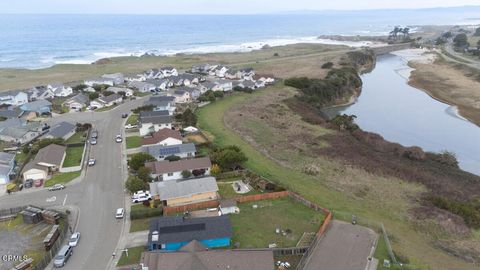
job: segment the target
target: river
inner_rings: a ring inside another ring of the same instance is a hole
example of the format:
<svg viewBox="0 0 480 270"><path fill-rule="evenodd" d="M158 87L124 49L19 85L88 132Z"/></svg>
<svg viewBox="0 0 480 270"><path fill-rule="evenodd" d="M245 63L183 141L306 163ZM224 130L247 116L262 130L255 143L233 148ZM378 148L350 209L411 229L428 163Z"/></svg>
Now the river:
<svg viewBox="0 0 480 270"><path fill-rule="evenodd" d="M399 74L400 70L408 69L407 62L399 56L390 54L378 57L375 69L370 73L362 75L363 85L362 92L355 103L351 105L328 109L326 113L330 115L337 113L353 114L357 116L356 122L363 130L377 133L383 136L386 140L399 143L405 146L421 146L425 151L440 152L445 150L455 153L462 169L480 176L480 128L457 114L456 108L438 101L432 98L424 92L409 85L406 79Z"/></svg>

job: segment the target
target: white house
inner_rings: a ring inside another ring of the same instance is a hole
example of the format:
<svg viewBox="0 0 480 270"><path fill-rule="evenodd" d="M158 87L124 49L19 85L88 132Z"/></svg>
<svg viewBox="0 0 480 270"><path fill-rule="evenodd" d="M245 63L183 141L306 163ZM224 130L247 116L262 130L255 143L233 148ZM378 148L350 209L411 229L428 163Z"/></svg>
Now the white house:
<svg viewBox="0 0 480 270"><path fill-rule="evenodd" d="M110 79L113 80L113 84L116 85L125 83L124 82L124 75L121 73L115 73L111 74L106 74L102 75L102 78Z"/></svg>
<svg viewBox="0 0 480 270"><path fill-rule="evenodd" d="M101 97L89 103L92 108L100 108L113 106L113 105L121 103L123 99L121 95L116 94L112 94L112 95Z"/></svg>
<svg viewBox="0 0 480 270"><path fill-rule="evenodd" d="M136 89L140 92L145 93L149 92L153 92L156 90L156 86L154 84L146 82L140 81L132 81L127 85L130 87L132 87Z"/></svg>
<svg viewBox="0 0 480 270"><path fill-rule="evenodd" d="M39 150L37 154L33 160L26 164L23 170L23 177L26 181L26 179L40 180L41 179L46 180L50 172L58 171L61 167L65 158L66 154L66 146L64 146L53 144L51 144Z"/></svg>
<svg viewBox="0 0 480 270"><path fill-rule="evenodd" d="M0 131L0 140L13 143L20 144L24 144L29 142L41 135L42 131L42 124L39 122L30 122L26 123L21 125L9 126L5 128Z"/></svg>
<svg viewBox="0 0 480 270"><path fill-rule="evenodd" d="M228 70L225 74L225 78L233 80L240 79L242 78L242 72L238 71L240 70L233 69Z"/></svg>
<svg viewBox="0 0 480 270"><path fill-rule="evenodd" d="M239 70L241 74L241 78L243 78L245 80L253 80L254 75L255 77L255 72L253 68L244 68Z"/></svg>
<svg viewBox="0 0 480 270"><path fill-rule="evenodd" d="M233 86L232 81L220 79L213 82L216 84L212 89L214 91L225 91L223 92L231 91L233 90Z"/></svg>
<svg viewBox="0 0 480 270"><path fill-rule="evenodd" d="M229 69L228 67L224 66L220 66L215 69L215 76L219 77L220 78L224 78L225 76L225 75Z"/></svg>
<svg viewBox="0 0 480 270"><path fill-rule="evenodd" d="M22 91L3 91L5 92L0 92L0 104L2 104L18 106L25 104L29 102L28 95L28 94Z"/></svg>
<svg viewBox="0 0 480 270"><path fill-rule="evenodd" d="M84 81L84 83L85 85L93 87L95 85L105 85L114 86L115 82L114 83L114 79L101 77L97 77L95 78L91 78Z"/></svg>
<svg viewBox="0 0 480 270"><path fill-rule="evenodd" d="M212 165L210 159L207 157L201 157L203 158L186 159L175 161L161 161L149 162L144 165L151 170L151 176L156 179L160 181L167 181L183 179L182 172L184 171L188 171L196 177L201 177L210 175L210 169Z"/></svg>
<svg viewBox="0 0 480 270"><path fill-rule="evenodd" d="M88 105L89 99L89 97L84 94L81 93L75 96L74 96L63 103L63 105L74 111L78 111L84 108Z"/></svg>
<svg viewBox="0 0 480 270"><path fill-rule="evenodd" d="M13 171L15 167L15 154L12 154L4 152L0 152L0 185L6 184L10 182L10 176L14 174Z"/></svg>
<svg viewBox="0 0 480 270"><path fill-rule="evenodd" d="M65 86L64 84L59 83L55 83L53 84L49 84L48 83L47 88L53 92L54 96L59 97L65 97L69 96L73 94L73 90L72 87Z"/></svg>
<svg viewBox="0 0 480 270"><path fill-rule="evenodd" d="M142 152L147 153L156 158L156 160L161 161L170 156L175 156L179 157L183 159L188 158L194 158L196 153L196 146L192 143L188 143L184 144L164 145L159 144L155 145L151 145L142 147Z"/></svg>
<svg viewBox="0 0 480 270"><path fill-rule="evenodd" d="M130 97L134 95L134 94L133 90L129 88L119 87L110 87L105 90L111 92L112 92L116 94L121 94L119 93L124 92L126 97Z"/></svg>
<svg viewBox="0 0 480 270"><path fill-rule="evenodd" d="M178 76L178 72L176 68L172 67L162 67L160 70L163 75L163 77Z"/></svg>
<svg viewBox="0 0 480 270"><path fill-rule="evenodd" d="M149 98L149 99L146 103L146 105L153 105L155 106L154 111L169 111L169 115L173 115L176 109L175 104L175 97L171 96L154 96Z"/></svg>
<svg viewBox="0 0 480 270"><path fill-rule="evenodd" d="M42 100L46 99L50 99L54 97L54 95L53 91L45 86L37 86L28 90L28 91L29 101Z"/></svg>
<svg viewBox="0 0 480 270"><path fill-rule="evenodd" d="M160 111L154 112L149 112L150 114L146 115L142 115L143 111L140 115L139 120L140 125L139 130L140 136L145 136L153 133L158 131L162 129L172 129L172 116L168 115L168 110L166 115ZM151 114L156 112L158 114Z"/></svg>
<svg viewBox="0 0 480 270"><path fill-rule="evenodd" d="M187 103L192 101L192 99L191 95L189 91L181 90L176 90L171 94L174 98L175 96L175 103Z"/></svg>

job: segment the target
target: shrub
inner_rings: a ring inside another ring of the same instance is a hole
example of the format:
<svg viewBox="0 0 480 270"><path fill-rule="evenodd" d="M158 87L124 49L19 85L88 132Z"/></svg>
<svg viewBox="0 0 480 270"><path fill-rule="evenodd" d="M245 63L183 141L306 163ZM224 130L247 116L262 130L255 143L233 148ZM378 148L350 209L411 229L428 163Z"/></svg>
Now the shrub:
<svg viewBox="0 0 480 270"><path fill-rule="evenodd" d="M247 158L240 148L236 146L227 146L222 148L216 149L210 154L212 161L220 166L222 170L228 170L232 169L236 166L242 164L248 160Z"/></svg>
<svg viewBox="0 0 480 270"><path fill-rule="evenodd" d="M147 218L159 216L161 216L163 212L163 208L159 207L160 208L148 208L146 207L142 209L132 209L130 214L130 218L131 220Z"/></svg>
<svg viewBox="0 0 480 270"><path fill-rule="evenodd" d="M189 170L183 170L181 173L182 177L185 179L189 178L193 175L192 174Z"/></svg>
<svg viewBox="0 0 480 270"><path fill-rule="evenodd" d="M89 96L89 100L92 100L90 101L97 99L99 97L99 93L95 92L91 93L89 93L88 98Z"/></svg>
<svg viewBox="0 0 480 270"><path fill-rule="evenodd" d="M446 210L463 218L464 222L470 227L476 229L480 229L480 203L476 202L461 202L446 198L445 197L435 196L431 195L428 199L437 207Z"/></svg>
<svg viewBox="0 0 480 270"><path fill-rule="evenodd" d="M138 114L143 111L154 111L152 110L156 107L153 105L144 105L132 110L133 113Z"/></svg>
<svg viewBox="0 0 480 270"><path fill-rule="evenodd" d="M147 186L145 182L139 178L138 177L130 176L125 183L125 186L128 191L132 193L134 193L138 191L146 189Z"/></svg>
<svg viewBox="0 0 480 270"><path fill-rule="evenodd" d="M359 127L356 123L355 125L355 120L356 116L355 115L351 115L343 114L342 115L338 115L333 118L330 122L337 126L340 130L346 130L351 131L351 132L359 129Z"/></svg>
<svg viewBox="0 0 480 270"><path fill-rule="evenodd" d="M334 64L331 62L327 62L325 63L320 67L323 69L328 69L332 68Z"/></svg>
<svg viewBox="0 0 480 270"><path fill-rule="evenodd" d="M214 95L216 98L220 98L224 97L224 92L222 91L216 91L215 90Z"/></svg>
<svg viewBox="0 0 480 270"><path fill-rule="evenodd" d="M150 174L151 174L151 170L148 168L143 166L139 168L137 172L137 177L141 179L142 181L146 182L150 182L152 180Z"/></svg>
<svg viewBox="0 0 480 270"><path fill-rule="evenodd" d="M146 162L155 161L156 159L152 156L146 153L135 153L131 158L129 162L129 166L134 170L136 171L138 170L145 165Z"/></svg>
<svg viewBox="0 0 480 270"><path fill-rule="evenodd" d="M83 90L87 88L88 86L84 84L80 84L75 86L71 89L74 91L78 92Z"/></svg>
<svg viewBox="0 0 480 270"><path fill-rule="evenodd" d="M219 165L215 164L213 164L211 168L210 172L212 175L216 175L220 173L221 171L221 169Z"/></svg>
<svg viewBox="0 0 480 270"><path fill-rule="evenodd" d="M177 120L181 122L184 127L191 126L196 126L197 122L197 116L193 113L191 109L187 108L182 114L178 114L176 117Z"/></svg>
<svg viewBox="0 0 480 270"><path fill-rule="evenodd" d="M181 159L180 157L175 155L173 155L166 157L165 160L168 161L177 161Z"/></svg>

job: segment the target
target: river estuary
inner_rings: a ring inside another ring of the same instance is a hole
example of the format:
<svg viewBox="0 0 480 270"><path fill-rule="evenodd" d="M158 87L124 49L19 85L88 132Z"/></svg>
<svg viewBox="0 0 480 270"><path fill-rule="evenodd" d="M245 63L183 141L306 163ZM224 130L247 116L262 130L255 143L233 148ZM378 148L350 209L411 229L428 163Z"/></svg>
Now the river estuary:
<svg viewBox="0 0 480 270"><path fill-rule="evenodd" d="M351 105L329 109L327 113L331 115L337 113L353 114L357 116L356 122L363 130L380 134L387 140L400 143L405 146L420 146L426 151L438 152L446 150L455 153L462 169L480 175L480 127L457 115L456 108L438 101L432 98L424 92L408 85L407 80L401 76L399 71L408 69L406 61L399 56L389 54L378 58L375 69L371 72L362 76L363 84L362 92L357 101Z"/></svg>

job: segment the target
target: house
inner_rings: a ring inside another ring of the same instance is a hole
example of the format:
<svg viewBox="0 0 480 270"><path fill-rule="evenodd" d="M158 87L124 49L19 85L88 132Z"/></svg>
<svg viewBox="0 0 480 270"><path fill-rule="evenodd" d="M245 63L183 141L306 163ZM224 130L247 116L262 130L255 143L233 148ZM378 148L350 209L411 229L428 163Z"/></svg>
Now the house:
<svg viewBox="0 0 480 270"><path fill-rule="evenodd" d="M224 78L225 76L225 75L229 69L228 67L224 66L220 66L216 67L213 71L213 75L211 70L210 75L215 76L220 78Z"/></svg>
<svg viewBox="0 0 480 270"><path fill-rule="evenodd" d="M188 87L184 87L184 88L178 90L183 90L188 92L189 93L192 100L196 100L200 97L201 93L201 91L199 89L195 88Z"/></svg>
<svg viewBox="0 0 480 270"><path fill-rule="evenodd" d="M66 122L62 122L50 128L49 132L44 135L44 138L62 138L63 140L67 140L76 133L76 125Z"/></svg>
<svg viewBox="0 0 480 270"><path fill-rule="evenodd" d="M127 74L124 76L124 80L128 82L132 82L135 81L139 82L144 81L146 80L146 76L143 74Z"/></svg>
<svg viewBox="0 0 480 270"><path fill-rule="evenodd" d="M183 137L181 136L180 132L175 130L169 129L161 129L158 131L153 133L151 137L147 137L142 139L142 145L175 145L182 144Z"/></svg>
<svg viewBox="0 0 480 270"><path fill-rule="evenodd" d="M249 80L245 80L243 81L239 81L235 82L235 87L245 88L252 89L252 90L257 88L256 84L255 83L255 82Z"/></svg>
<svg viewBox="0 0 480 270"><path fill-rule="evenodd" d="M5 128L0 131L0 140L13 143L20 144L24 144L29 142L36 138L42 134L42 124L39 122L29 122L22 125L13 126L9 126Z"/></svg>
<svg viewBox="0 0 480 270"><path fill-rule="evenodd" d="M187 159L175 161L161 161L149 162L144 165L151 170L152 177L160 181L167 181L174 180L183 179L182 172L185 171L190 171L194 176L198 177L203 176L210 175L211 160L207 157L201 157L203 158Z"/></svg>
<svg viewBox="0 0 480 270"><path fill-rule="evenodd" d="M160 78L174 76L178 76L178 73L177 69L176 69L172 67L164 67L160 68L161 75L162 73L163 75L164 76Z"/></svg>
<svg viewBox="0 0 480 270"><path fill-rule="evenodd" d="M183 85L185 86L189 86L193 84L198 84L200 82L200 78L197 76L190 74L185 73L178 76L183 79Z"/></svg>
<svg viewBox="0 0 480 270"><path fill-rule="evenodd" d="M166 158L170 156L177 156L181 158L195 158L196 148L193 143L185 143L187 144L165 145L154 145L146 146L142 148L142 152L147 153L154 157L159 161L163 161Z"/></svg>
<svg viewBox="0 0 480 270"><path fill-rule="evenodd" d="M46 180L49 173L57 171L61 168L66 155L66 146L63 146L55 144L51 144L39 150L37 154L33 160L26 164L23 170L23 176L24 180L29 179L37 180L41 179Z"/></svg>
<svg viewBox="0 0 480 270"><path fill-rule="evenodd" d="M121 73L114 73L112 74L106 74L102 75L102 78L109 79L113 81L113 85L123 84L124 82L124 75Z"/></svg>
<svg viewBox="0 0 480 270"><path fill-rule="evenodd" d="M223 215L232 214L236 214L240 212L240 210L237 204L236 200L230 199L220 200L219 210L222 216Z"/></svg>
<svg viewBox="0 0 480 270"><path fill-rule="evenodd" d="M22 91L2 91L4 92L0 92L0 104L4 104L8 105L19 106L25 104L29 102L28 95L28 94Z"/></svg>
<svg viewBox="0 0 480 270"><path fill-rule="evenodd" d="M233 90L233 86L232 81L226 80L224 80L220 79L213 82L216 84L212 89L214 91L223 91L225 92Z"/></svg>
<svg viewBox="0 0 480 270"><path fill-rule="evenodd" d="M199 64L201 65L196 65L192 66L191 71L193 73L208 74L208 71L211 69L211 65L209 64Z"/></svg>
<svg viewBox="0 0 480 270"><path fill-rule="evenodd" d="M115 83L114 79L110 78L100 77L94 77L96 78L91 78L84 81L84 84L88 86L92 87L96 85L105 85L114 86L115 84Z"/></svg>
<svg viewBox="0 0 480 270"><path fill-rule="evenodd" d="M112 95L100 97L90 103L90 106L93 108L97 108L95 109L106 107L110 107L115 105L121 103L123 99L121 95L116 94L112 94Z"/></svg>
<svg viewBox="0 0 480 270"><path fill-rule="evenodd" d="M105 90L111 92L112 92L116 94L121 94L122 92L125 93L125 97L130 97L134 95L134 93L132 89L121 87L109 87Z"/></svg>
<svg viewBox="0 0 480 270"><path fill-rule="evenodd" d="M164 91L174 86L174 80L173 80L170 78L165 78L163 79L152 79L146 80L146 82L151 84L154 85L156 90L161 89L159 90L164 90Z"/></svg>
<svg viewBox="0 0 480 270"><path fill-rule="evenodd" d="M172 116L168 115L165 115L164 111L157 111L157 114L151 113L146 114L142 112L139 116L138 120L140 124L139 130L140 136L145 136L158 131L162 129L172 129Z"/></svg>
<svg viewBox="0 0 480 270"><path fill-rule="evenodd" d="M148 249L152 251L156 250L175 251L186 245L193 240L196 240L205 246L209 248L226 247L230 246L232 231L230 220L228 216L211 217L201 218L186 218L179 216L167 216L151 220L150 229L148 236ZM166 269L173 269L171 268L163 268Z"/></svg>
<svg viewBox="0 0 480 270"><path fill-rule="evenodd" d="M78 111L86 107L89 103L89 97L86 95L82 93L78 94L64 102L63 105L64 106L68 107L70 110L74 110Z"/></svg>
<svg viewBox="0 0 480 270"><path fill-rule="evenodd" d="M20 108L21 109L26 112L34 112L39 115L45 114L49 114L51 111L52 103L47 100L37 100L32 102L31 102L21 105Z"/></svg>
<svg viewBox="0 0 480 270"><path fill-rule="evenodd" d="M270 85L275 83L275 80L273 75L269 75L267 74L263 75L259 74L257 74L253 76L253 81L259 82L258 81L262 82L266 85Z"/></svg>
<svg viewBox="0 0 480 270"><path fill-rule="evenodd" d="M151 92L155 92L156 88L157 87L153 84L148 82L138 81L132 81L127 85L130 87L132 87L138 90L139 92L144 93Z"/></svg>
<svg viewBox="0 0 480 270"><path fill-rule="evenodd" d="M212 82L208 81L206 82L200 83L198 86L198 88L202 94L210 90L214 91L212 90L218 85Z"/></svg>
<svg viewBox="0 0 480 270"><path fill-rule="evenodd" d="M0 117L8 119L21 117L24 112L24 111L17 107L9 106L8 108L2 109L0 111Z"/></svg>
<svg viewBox="0 0 480 270"><path fill-rule="evenodd" d="M239 270L247 269L250 270L270 270L275 269L273 251L271 250L249 250L235 249L231 250L221 249L210 249L205 245L196 240L193 240L175 252L143 252L141 256L141 264L145 269L152 270L162 270L166 269L185 270L218 270L222 269Z"/></svg>
<svg viewBox="0 0 480 270"><path fill-rule="evenodd" d="M55 97L65 97L69 96L73 94L73 90L72 87L65 86L64 84L60 83L56 83L52 84L48 84L47 87L50 91L52 91Z"/></svg>
<svg viewBox="0 0 480 270"><path fill-rule="evenodd" d="M0 132L8 127L14 127L26 125L27 123L28 122L23 119L15 118L10 118L4 121L0 121Z"/></svg>
<svg viewBox="0 0 480 270"><path fill-rule="evenodd" d="M55 95L54 95L53 91L45 86L37 86L32 88L27 91L29 101L32 101L44 99L50 99L54 98Z"/></svg>
<svg viewBox="0 0 480 270"><path fill-rule="evenodd" d="M9 183L11 178L14 174L14 169L16 164L15 161L15 154L8 153L4 152L0 152L0 185Z"/></svg>
<svg viewBox="0 0 480 270"><path fill-rule="evenodd" d="M151 105L155 106L154 111L162 111L166 110L170 112L170 116L171 114L172 116L176 109L175 104L175 97L171 96L154 96L150 98L146 101L145 105Z"/></svg>
<svg viewBox="0 0 480 270"><path fill-rule="evenodd" d="M144 75L147 79L150 79L163 78L163 71L162 73L159 69L153 68L155 69L151 69L145 72Z"/></svg>
<svg viewBox="0 0 480 270"><path fill-rule="evenodd" d="M175 97L175 103L179 103L179 104L183 103L187 103L192 101L192 98L190 92L185 90L175 90L172 94L173 97Z"/></svg>
<svg viewBox="0 0 480 270"><path fill-rule="evenodd" d="M229 69L225 74L225 78L232 80L234 80L241 79L243 74L241 71L234 69Z"/></svg>
<svg viewBox="0 0 480 270"><path fill-rule="evenodd" d="M241 74L241 75L240 79L249 80L253 80L254 75L255 77L255 72L253 68L244 68L239 70Z"/></svg>
<svg viewBox="0 0 480 270"><path fill-rule="evenodd" d="M216 200L218 199L218 188L216 180L214 177L204 177L202 178L182 179L178 180L155 182L150 183L150 194L156 199L161 200L164 206L177 206Z"/></svg>

